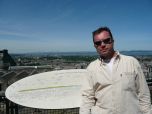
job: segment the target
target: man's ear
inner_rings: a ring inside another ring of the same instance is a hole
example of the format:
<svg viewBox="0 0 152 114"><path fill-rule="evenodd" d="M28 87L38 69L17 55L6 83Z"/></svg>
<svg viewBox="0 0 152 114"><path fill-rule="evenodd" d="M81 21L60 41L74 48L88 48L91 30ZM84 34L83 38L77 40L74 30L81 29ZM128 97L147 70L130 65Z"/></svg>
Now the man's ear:
<svg viewBox="0 0 152 114"><path fill-rule="evenodd" d="M114 39L112 39L113 44L114 43Z"/></svg>
<svg viewBox="0 0 152 114"><path fill-rule="evenodd" d="M94 47L97 48L97 45L94 44Z"/></svg>

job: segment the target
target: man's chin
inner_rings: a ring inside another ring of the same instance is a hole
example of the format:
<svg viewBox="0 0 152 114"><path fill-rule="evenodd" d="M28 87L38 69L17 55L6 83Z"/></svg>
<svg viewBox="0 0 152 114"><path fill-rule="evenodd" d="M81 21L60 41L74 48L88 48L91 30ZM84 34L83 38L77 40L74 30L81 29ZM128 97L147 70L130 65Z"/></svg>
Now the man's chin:
<svg viewBox="0 0 152 114"><path fill-rule="evenodd" d="M99 56L106 57L108 56L108 53L106 52L100 52L99 54L101 55Z"/></svg>

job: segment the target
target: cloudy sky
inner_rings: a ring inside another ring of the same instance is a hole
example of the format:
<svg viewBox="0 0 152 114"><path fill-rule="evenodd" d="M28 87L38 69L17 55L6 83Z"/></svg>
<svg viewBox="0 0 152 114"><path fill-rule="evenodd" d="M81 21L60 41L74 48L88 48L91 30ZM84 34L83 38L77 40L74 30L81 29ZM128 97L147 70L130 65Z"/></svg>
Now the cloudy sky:
<svg viewBox="0 0 152 114"><path fill-rule="evenodd" d="M152 1L150 0L0 0L0 49L8 49L9 53L39 52L56 52L95 51L92 41L92 31L101 26L108 26L111 30L115 39L115 48L120 51L125 50L152 50Z"/></svg>

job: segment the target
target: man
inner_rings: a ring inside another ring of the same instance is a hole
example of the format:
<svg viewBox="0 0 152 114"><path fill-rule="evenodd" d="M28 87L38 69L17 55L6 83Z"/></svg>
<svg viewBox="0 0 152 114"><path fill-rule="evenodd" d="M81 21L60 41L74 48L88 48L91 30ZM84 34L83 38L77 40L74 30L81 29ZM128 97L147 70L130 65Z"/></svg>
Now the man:
<svg viewBox="0 0 152 114"><path fill-rule="evenodd" d="M83 84L82 93L82 104L80 108L80 114L151 114L151 110L150 93L144 76L141 67L136 59L132 57L123 55L118 52L114 50L114 40L111 32L109 28L107 27L102 27L100 28L99 28L93 32L93 38L94 46L100 56L100 58L96 60L91 63L90 64L87 69L88 73L88 76L86 76Z"/></svg>

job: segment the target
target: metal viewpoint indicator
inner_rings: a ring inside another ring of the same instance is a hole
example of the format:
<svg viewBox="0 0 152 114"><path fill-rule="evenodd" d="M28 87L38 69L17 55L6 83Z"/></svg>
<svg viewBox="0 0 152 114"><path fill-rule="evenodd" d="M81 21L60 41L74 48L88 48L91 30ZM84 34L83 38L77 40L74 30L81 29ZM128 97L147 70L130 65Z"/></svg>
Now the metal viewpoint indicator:
<svg viewBox="0 0 152 114"><path fill-rule="evenodd" d="M7 88L5 94L8 99L15 103L28 107L44 109L57 109L72 108L79 107L81 99L80 94L82 82L84 76L87 75L87 71L83 69L73 69L69 70L63 70L47 72L33 75L22 79L14 83Z"/></svg>

